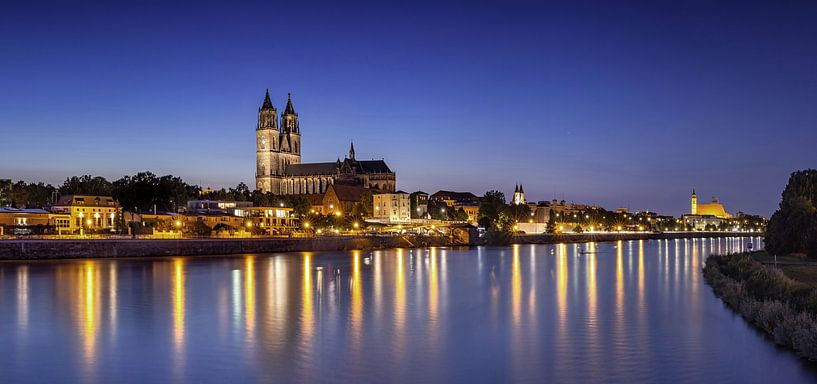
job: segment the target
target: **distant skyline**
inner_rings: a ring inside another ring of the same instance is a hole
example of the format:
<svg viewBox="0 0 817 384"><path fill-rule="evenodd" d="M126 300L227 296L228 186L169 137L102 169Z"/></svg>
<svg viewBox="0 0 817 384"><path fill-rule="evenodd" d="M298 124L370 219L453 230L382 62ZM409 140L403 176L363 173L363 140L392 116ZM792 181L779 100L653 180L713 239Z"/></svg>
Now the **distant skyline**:
<svg viewBox="0 0 817 384"><path fill-rule="evenodd" d="M586 2L581 5L532 2L315 2L195 3L129 2L49 2L6 4L0 18L3 53L0 57L0 178L61 184L67 176L89 174L115 179L141 171L180 176L188 182L216 188L254 183L256 113L267 87L280 112L290 91L301 123L303 162L330 161L343 157L354 140L358 158L384 158L397 174L398 190L434 192L441 189L483 192L498 188L509 198L516 183L523 183L528 200L557 199L677 215L688 211L689 195L695 187L701 202L717 195L729 210L771 215L791 171L817 166L817 2L641 3Z"/></svg>

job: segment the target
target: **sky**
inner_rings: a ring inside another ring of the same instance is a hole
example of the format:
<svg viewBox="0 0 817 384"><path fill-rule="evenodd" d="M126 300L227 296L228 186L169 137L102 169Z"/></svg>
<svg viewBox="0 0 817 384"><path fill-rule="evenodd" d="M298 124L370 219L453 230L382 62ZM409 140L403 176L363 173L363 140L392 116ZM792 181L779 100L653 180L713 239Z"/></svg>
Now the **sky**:
<svg viewBox="0 0 817 384"><path fill-rule="evenodd" d="M482 192L497 189L510 196L516 183L523 183L528 200L557 199L678 215L687 211L693 187L702 201L716 195L728 210L771 215L791 171L817 166L817 2L762 2L563 2L479 1L276 2L46 1L5 4L0 15L0 178L61 184L68 175L94 174L114 179L143 170L180 176L190 183L215 187L254 184L256 115L267 87L280 114L289 91L301 119L303 162L331 161L344 156L353 140L358 159L384 158L397 175L398 189L433 193L440 189Z"/></svg>

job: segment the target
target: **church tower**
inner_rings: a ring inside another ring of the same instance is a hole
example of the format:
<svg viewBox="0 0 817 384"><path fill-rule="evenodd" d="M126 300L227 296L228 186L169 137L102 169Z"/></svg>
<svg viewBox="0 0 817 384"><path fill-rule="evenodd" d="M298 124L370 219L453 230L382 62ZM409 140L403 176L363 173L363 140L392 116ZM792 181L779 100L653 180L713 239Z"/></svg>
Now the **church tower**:
<svg viewBox="0 0 817 384"><path fill-rule="evenodd" d="M281 157L280 171L283 176L287 165L292 164L301 164L301 138L299 126L298 115L294 109L291 98L291 94L288 94L288 97L284 112L281 117L280 147Z"/></svg>
<svg viewBox="0 0 817 384"><path fill-rule="evenodd" d="M515 187L515 189L513 197L513 204L515 205L519 205L526 204L526 202L523 188L521 184L520 184Z"/></svg>
<svg viewBox="0 0 817 384"><path fill-rule="evenodd" d="M258 111L258 119L256 131L256 156L257 160L256 177L256 189L268 192L270 191L275 192L275 186L273 186L273 176L279 175L277 167L280 135L278 124L277 111L271 101L268 89L267 90L262 105Z"/></svg>
<svg viewBox="0 0 817 384"><path fill-rule="evenodd" d="M696 215L697 213L697 197L694 189L693 189L691 197L691 212L690 212L692 215Z"/></svg>

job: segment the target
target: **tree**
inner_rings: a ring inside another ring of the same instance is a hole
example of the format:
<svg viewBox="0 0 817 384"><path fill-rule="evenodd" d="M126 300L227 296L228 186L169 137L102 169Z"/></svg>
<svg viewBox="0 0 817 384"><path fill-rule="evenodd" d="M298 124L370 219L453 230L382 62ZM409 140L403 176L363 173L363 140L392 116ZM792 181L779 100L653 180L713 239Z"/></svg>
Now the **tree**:
<svg viewBox="0 0 817 384"><path fill-rule="evenodd" d="M234 201L251 201L252 198L251 193L248 187L245 183L241 182L234 188L230 188L227 194L229 200Z"/></svg>
<svg viewBox="0 0 817 384"><path fill-rule="evenodd" d="M511 204L506 207L504 211L512 223L528 222L531 217L531 210L529 206L525 204Z"/></svg>
<svg viewBox="0 0 817 384"><path fill-rule="evenodd" d="M53 202L53 198L56 188L49 184L39 183L27 183L23 181L19 181L11 185L10 198L11 205L21 208L44 208L50 206Z"/></svg>
<svg viewBox="0 0 817 384"><path fill-rule="evenodd" d="M450 215L451 220L460 221L468 221L468 215L463 208L460 208L455 210L451 210L451 214Z"/></svg>
<svg viewBox="0 0 817 384"><path fill-rule="evenodd" d="M192 224L185 226L184 231L185 235L190 236L209 237L212 231L208 225L201 221L193 221Z"/></svg>
<svg viewBox="0 0 817 384"><path fill-rule="evenodd" d="M478 213L479 223L485 224L485 229L497 228L500 220L500 217L506 206L504 193L495 190L486 192L481 202Z"/></svg>
<svg viewBox="0 0 817 384"><path fill-rule="evenodd" d="M546 228L546 232L549 233L555 233L556 231L556 220L555 213L552 209L550 210L549 211L549 216Z"/></svg>
<svg viewBox="0 0 817 384"><path fill-rule="evenodd" d="M59 189L60 195L89 195L108 196L112 194L112 183L100 176L82 175L84 176L74 176L67 178L63 184Z"/></svg>
<svg viewBox="0 0 817 384"><path fill-rule="evenodd" d="M436 201L429 201L428 206L428 212L432 219L437 220L447 220L448 218L447 212L450 208L444 203Z"/></svg>
<svg viewBox="0 0 817 384"><path fill-rule="evenodd" d="M792 173L783 192L779 208L772 216L768 224L765 241L767 250L772 253L777 254L805 253L812 258L817 258L817 170L810 169Z"/></svg>
<svg viewBox="0 0 817 384"><path fill-rule="evenodd" d="M126 209L135 209L143 211L151 211L155 208L160 211L175 211L186 205L187 201L195 197L199 189L184 182L181 178L170 175L158 177L150 172L141 172L131 176L125 176L112 183L112 196Z"/></svg>

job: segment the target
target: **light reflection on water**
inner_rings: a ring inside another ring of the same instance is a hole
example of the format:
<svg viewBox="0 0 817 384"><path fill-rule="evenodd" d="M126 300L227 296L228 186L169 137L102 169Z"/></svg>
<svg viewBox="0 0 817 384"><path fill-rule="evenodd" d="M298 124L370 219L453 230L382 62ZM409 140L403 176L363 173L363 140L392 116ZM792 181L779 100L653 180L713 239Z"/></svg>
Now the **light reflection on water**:
<svg viewBox="0 0 817 384"><path fill-rule="evenodd" d="M57 261L28 263L0 262L0 324L17 325L0 327L0 369L6 382L315 382L577 382L704 382L814 381L814 372L786 351L780 351L725 308L705 285L700 271L708 254L741 251L749 241L761 248L760 238L730 238L466 248L397 249L370 252L304 253L234 257Z"/></svg>

